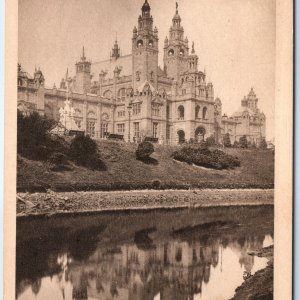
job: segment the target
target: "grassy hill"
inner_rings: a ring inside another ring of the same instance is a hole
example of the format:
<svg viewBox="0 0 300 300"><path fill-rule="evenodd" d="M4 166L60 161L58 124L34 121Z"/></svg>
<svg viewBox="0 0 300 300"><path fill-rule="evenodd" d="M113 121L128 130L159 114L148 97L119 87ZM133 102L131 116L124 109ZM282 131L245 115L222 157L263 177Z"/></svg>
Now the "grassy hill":
<svg viewBox="0 0 300 300"><path fill-rule="evenodd" d="M147 164L136 159L135 152L137 145L120 142L110 141L100 141L98 145L99 152L107 170L103 171L93 171L83 167L79 167L70 162L70 170L58 172L51 171L49 164L44 162L29 160L18 155L17 186L18 191L43 191L50 188L57 191L88 190L109 190L155 188L266 188L272 188L274 180L274 152L258 150L224 149L226 153L233 155L239 158L241 166L233 170L213 170L195 166L173 160L170 155L180 146L171 146L155 145L155 152L151 155L157 163Z"/></svg>

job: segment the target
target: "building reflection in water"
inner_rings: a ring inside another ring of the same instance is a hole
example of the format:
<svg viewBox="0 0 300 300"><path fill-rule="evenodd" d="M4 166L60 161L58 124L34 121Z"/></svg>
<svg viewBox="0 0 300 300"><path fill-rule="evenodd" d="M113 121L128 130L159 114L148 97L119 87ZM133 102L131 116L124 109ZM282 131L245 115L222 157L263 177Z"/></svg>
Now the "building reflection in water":
<svg viewBox="0 0 300 300"><path fill-rule="evenodd" d="M251 236L233 239L209 238L204 241L190 241L173 239L142 245L134 243L125 244L118 247L98 246L94 252L82 261L75 260L66 253L57 257L57 262L60 270L57 275L58 282L57 287L61 291L62 299L72 299L76 300L91 299L119 299L142 300L164 299L168 300L185 299L194 299L194 295L201 295L203 283L208 286L212 270L218 268L218 272L222 272L223 258L222 254L225 249L230 249L235 260L240 265L241 271L251 274L256 258L247 254L249 251L261 248L264 242L265 236ZM22 281L19 283L24 286L21 290L25 290L25 285L31 285L31 289L38 300L41 287L41 278L35 282L31 283ZM23 294L19 292L18 299L28 299ZM67 288L73 290L70 292L66 291Z"/></svg>

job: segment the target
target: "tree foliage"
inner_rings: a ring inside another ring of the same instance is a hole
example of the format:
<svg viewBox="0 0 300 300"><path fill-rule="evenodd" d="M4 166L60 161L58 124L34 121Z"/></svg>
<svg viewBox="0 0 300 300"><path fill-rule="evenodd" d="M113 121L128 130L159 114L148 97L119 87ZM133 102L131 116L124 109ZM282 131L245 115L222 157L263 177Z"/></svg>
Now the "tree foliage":
<svg viewBox="0 0 300 300"><path fill-rule="evenodd" d="M18 153L33 159L47 159L49 152L49 145L52 142L49 133L56 125L55 121L44 116L39 115L36 111L28 115L24 115L19 110L17 113L17 149Z"/></svg>
<svg viewBox="0 0 300 300"><path fill-rule="evenodd" d="M224 136L223 141L224 147L231 147L231 142L229 133L226 133Z"/></svg>
<svg viewBox="0 0 300 300"><path fill-rule="evenodd" d="M262 138L260 142L259 148L263 150L267 149L268 146L266 141L265 138Z"/></svg>
<svg viewBox="0 0 300 300"><path fill-rule="evenodd" d="M138 145L138 149L136 151L136 155L137 159L144 160L149 159L150 155L154 152L154 147L152 143L145 141Z"/></svg>
<svg viewBox="0 0 300 300"><path fill-rule="evenodd" d="M244 135L240 137L239 140L239 144L241 148L248 148L248 143L246 135Z"/></svg>

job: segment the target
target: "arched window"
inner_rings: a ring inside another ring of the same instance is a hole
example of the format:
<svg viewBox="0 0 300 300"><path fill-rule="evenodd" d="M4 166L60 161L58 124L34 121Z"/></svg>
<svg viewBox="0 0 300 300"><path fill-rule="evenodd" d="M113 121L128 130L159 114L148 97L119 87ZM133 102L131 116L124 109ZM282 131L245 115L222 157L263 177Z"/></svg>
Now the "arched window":
<svg viewBox="0 0 300 300"><path fill-rule="evenodd" d="M170 56L173 56L174 54L174 50L172 49L171 48L168 52L169 57Z"/></svg>
<svg viewBox="0 0 300 300"><path fill-rule="evenodd" d="M167 119L170 119L170 105L167 105L166 110L166 115Z"/></svg>
<svg viewBox="0 0 300 300"><path fill-rule="evenodd" d="M126 93L126 89L125 88L121 88L120 90L119 88L118 95L118 101L125 102Z"/></svg>
<svg viewBox="0 0 300 300"><path fill-rule="evenodd" d="M103 97L109 99L113 98L112 97L112 91L108 90L107 90L103 93Z"/></svg>
<svg viewBox="0 0 300 300"><path fill-rule="evenodd" d="M137 47L142 47L143 45L143 40L138 40L137 43Z"/></svg>
<svg viewBox="0 0 300 300"><path fill-rule="evenodd" d="M200 108L198 104L195 108L195 119L199 119L199 116Z"/></svg>
<svg viewBox="0 0 300 300"><path fill-rule="evenodd" d="M184 108L181 104L178 108L178 119L180 120L184 120Z"/></svg>
<svg viewBox="0 0 300 300"><path fill-rule="evenodd" d="M185 132L183 130L179 130L177 133L178 137L178 143L181 144L185 143Z"/></svg>
<svg viewBox="0 0 300 300"><path fill-rule="evenodd" d="M96 114L92 111L90 111L89 113L88 111L87 118L87 126L86 130L88 135L90 135L90 137L95 137L96 118Z"/></svg>
<svg viewBox="0 0 300 300"><path fill-rule="evenodd" d="M207 107L204 107L202 113L202 118L205 119L206 119L207 111Z"/></svg>

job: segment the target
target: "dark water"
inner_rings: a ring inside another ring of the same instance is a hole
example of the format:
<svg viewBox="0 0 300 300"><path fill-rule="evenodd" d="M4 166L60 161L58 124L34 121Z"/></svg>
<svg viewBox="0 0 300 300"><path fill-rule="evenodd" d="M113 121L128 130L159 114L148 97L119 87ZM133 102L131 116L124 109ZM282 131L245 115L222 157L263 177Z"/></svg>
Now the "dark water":
<svg viewBox="0 0 300 300"><path fill-rule="evenodd" d="M225 300L232 297L236 288L244 281L243 276L254 273L267 265L267 259L249 256L246 252L273 244L273 209L270 205L262 207L217 208L164 211L104 213L88 215L30 219L32 220L17 220L17 254L16 299L40 299L44 300L77 299L138 299L142 300L153 299L182 299Z"/></svg>

